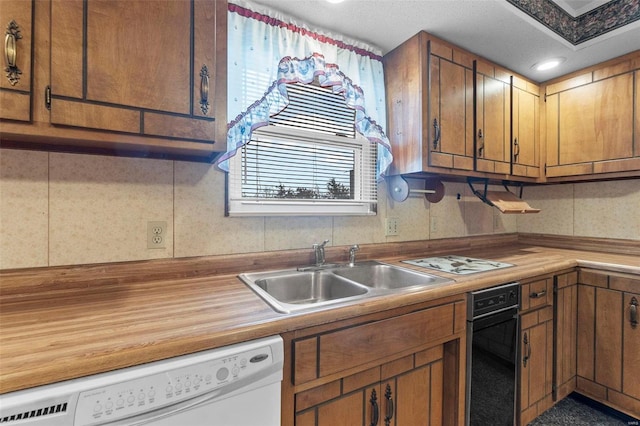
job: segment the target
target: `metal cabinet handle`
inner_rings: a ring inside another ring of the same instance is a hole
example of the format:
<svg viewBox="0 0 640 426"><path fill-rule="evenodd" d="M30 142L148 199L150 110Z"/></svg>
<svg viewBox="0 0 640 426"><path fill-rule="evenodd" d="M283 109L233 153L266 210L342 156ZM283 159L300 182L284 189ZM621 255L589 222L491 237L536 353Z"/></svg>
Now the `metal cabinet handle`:
<svg viewBox="0 0 640 426"><path fill-rule="evenodd" d="M526 355L523 358L523 366L526 367L527 363L531 356L531 346L528 338L528 334L525 332L524 336L523 341L525 347L525 351Z"/></svg>
<svg viewBox="0 0 640 426"><path fill-rule="evenodd" d="M434 130L434 135L433 148L435 151L438 147L438 144L440 140L441 136L441 129L439 124L437 118L434 118L433 124Z"/></svg>
<svg viewBox="0 0 640 426"><path fill-rule="evenodd" d="M530 294L530 298L540 298L546 295L546 290L543 290L539 292L533 292Z"/></svg>
<svg viewBox="0 0 640 426"><path fill-rule="evenodd" d="M17 40L22 39L22 35L20 33L19 27L16 22L13 20L8 23L6 30L4 48L4 53L6 66L5 70L7 78L12 86L14 86L19 82L22 71L16 66L17 52Z"/></svg>
<svg viewBox="0 0 640 426"><path fill-rule="evenodd" d="M379 419L379 409L377 401L377 395L375 390L376 389L372 390L370 402L371 403L373 412L372 419L370 426L377 426Z"/></svg>
<svg viewBox="0 0 640 426"><path fill-rule="evenodd" d="M516 148L514 152L514 162L518 163L518 159L520 151L520 147L517 138L515 138L514 141L514 148Z"/></svg>
<svg viewBox="0 0 640 426"><path fill-rule="evenodd" d="M478 147L478 157L484 157L484 145L482 129L479 129L478 132L478 140L481 142Z"/></svg>
<svg viewBox="0 0 640 426"><path fill-rule="evenodd" d="M200 105L202 113L206 115L209 110L209 104L208 100L209 94L209 81L210 77L207 66L203 65L200 72L201 81L200 84L200 98L201 96Z"/></svg>
<svg viewBox="0 0 640 426"><path fill-rule="evenodd" d="M630 320L631 326L632 328L636 328L638 324L638 301L636 297L632 297L630 304Z"/></svg>
<svg viewBox="0 0 640 426"><path fill-rule="evenodd" d="M389 426L392 418L393 418L394 414L394 405L392 397L392 393L391 388L389 384L387 384L385 393L385 397L387 400L387 407L385 419L385 426Z"/></svg>

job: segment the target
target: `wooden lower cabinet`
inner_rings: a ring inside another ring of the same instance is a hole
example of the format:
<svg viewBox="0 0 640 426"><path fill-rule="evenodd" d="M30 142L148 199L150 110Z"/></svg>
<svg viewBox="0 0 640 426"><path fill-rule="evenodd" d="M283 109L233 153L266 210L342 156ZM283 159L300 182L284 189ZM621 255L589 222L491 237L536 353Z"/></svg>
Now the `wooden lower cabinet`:
<svg viewBox="0 0 640 426"><path fill-rule="evenodd" d="M285 371L283 383L283 400L282 424L299 426L348 425L460 425L464 423L464 412L466 321L466 302L462 295L439 301L361 317L285 334Z"/></svg>
<svg viewBox="0 0 640 426"><path fill-rule="evenodd" d="M517 395L517 424L526 425L553 405L552 393L553 385L553 302L552 294L553 288L553 278L549 277L522 283L521 292L521 303L518 368L519 388Z"/></svg>
<svg viewBox="0 0 640 426"><path fill-rule="evenodd" d="M337 387L338 383L342 381L342 389L339 396L335 397L323 387L304 392L296 400L297 406L301 411L296 414L296 425L302 426L311 425L396 425L436 425L443 424L443 410L444 374L443 345L439 345L425 351L342 379L334 384L330 384L329 388ZM415 366L413 356L422 357L427 364ZM353 390L353 386L359 386L369 380L380 379L363 387ZM328 399L310 407L306 405L315 399L320 400ZM396 374L391 377L384 377L389 374ZM316 398L309 397L316 394Z"/></svg>
<svg viewBox="0 0 640 426"><path fill-rule="evenodd" d="M640 304L640 277L636 275L617 273L609 273L585 269L580 271L578 291L577 351L577 391L627 414L640 419L640 327L637 323L638 319L638 304Z"/></svg>
<svg viewBox="0 0 640 426"><path fill-rule="evenodd" d="M575 390L576 386L577 329L578 290L577 281L577 270L567 273L556 275L554 286L554 367L553 372L554 394L553 401L559 401Z"/></svg>

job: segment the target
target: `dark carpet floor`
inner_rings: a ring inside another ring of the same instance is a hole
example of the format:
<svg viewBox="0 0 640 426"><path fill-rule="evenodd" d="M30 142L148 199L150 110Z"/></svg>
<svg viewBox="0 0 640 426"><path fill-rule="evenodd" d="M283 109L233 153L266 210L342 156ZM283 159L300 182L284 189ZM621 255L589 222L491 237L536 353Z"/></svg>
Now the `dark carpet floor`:
<svg viewBox="0 0 640 426"><path fill-rule="evenodd" d="M593 402L589 402L586 398L576 394L572 394L556 404L555 406L548 410L529 425L532 426L563 426L567 425L576 426L621 426L640 425L640 422L627 416L604 407L597 408L593 406Z"/></svg>

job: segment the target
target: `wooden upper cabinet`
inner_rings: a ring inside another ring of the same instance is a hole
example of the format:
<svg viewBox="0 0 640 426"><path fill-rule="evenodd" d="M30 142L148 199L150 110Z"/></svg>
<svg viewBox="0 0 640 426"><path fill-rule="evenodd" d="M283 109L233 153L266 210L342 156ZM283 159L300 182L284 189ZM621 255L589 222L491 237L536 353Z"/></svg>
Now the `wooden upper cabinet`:
<svg viewBox="0 0 640 426"><path fill-rule="evenodd" d="M473 159L474 155L473 142L473 71L469 67L472 63L469 57L459 54L448 47L441 45L434 41L429 41L430 55L430 95L429 99L431 115L428 121L431 125L433 133L430 147L429 166L452 168L458 170L473 170Z"/></svg>
<svg viewBox="0 0 640 426"><path fill-rule="evenodd" d="M462 171L473 171L473 58L464 52L422 31L384 56L386 90L387 94L388 132L394 158L391 168L391 174L405 174L425 172L434 172L446 174L458 174Z"/></svg>
<svg viewBox="0 0 640 426"><path fill-rule="evenodd" d="M640 51L634 53L552 82L546 85L547 144L547 177L554 177L607 174L611 173L640 171L640 156L637 128L634 135L634 121L638 122L638 111L637 98L638 94L637 71L640 67Z"/></svg>
<svg viewBox="0 0 640 426"><path fill-rule="evenodd" d="M394 158L390 174L432 173L532 181L538 174L538 137L529 132L537 132L540 126L535 122L527 122L526 113L535 117L536 111L524 110L532 107L533 99L523 99L523 144L519 158L523 165L512 177L511 144L511 73L493 64L424 32L420 32L386 55L384 59L387 96L388 132Z"/></svg>
<svg viewBox="0 0 640 426"><path fill-rule="evenodd" d="M511 145L512 167L511 175L519 176L532 177L536 178L540 177L540 147L539 136L540 126L539 103L539 90L538 86L514 77L512 84L512 136Z"/></svg>
<svg viewBox="0 0 640 426"><path fill-rule="evenodd" d="M428 50L426 34L419 33L384 56L386 98L388 121L388 135L391 145L393 157L390 174L401 174L421 172L429 167L429 147L432 146L436 131L429 119L428 112L428 80L429 76L428 65Z"/></svg>
<svg viewBox="0 0 640 426"><path fill-rule="evenodd" d="M509 75L496 70L491 64L482 61L477 61L476 117L477 121L476 138L476 145L477 171L496 173L505 175L510 173L509 128L510 124L509 117L510 100L509 89Z"/></svg>
<svg viewBox="0 0 640 426"><path fill-rule="evenodd" d="M0 119L30 122L31 118L32 66L33 12L33 0L13 0L11 1L3 1L0 10L0 25L2 25L3 35L5 42L3 53L3 66L0 78Z"/></svg>
<svg viewBox="0 0 640 426"><path fill-rule="evenodd" d="M149 0L116 1L112 0L51 0L51 91L50 120L53 125L81 128L166 139L167 146L178 140L206 144L201 148L204 152L224 149L224 144L219 143L214 147L217 113L224 117L224 103L216 107L216 100L223 97L226 102L226 89L216 77L218 59L226 62L226 47L216 45L224 41L217 38L221 31L219 21L224 17L226 23L226 2L195 0L179 1Z"/></svg>

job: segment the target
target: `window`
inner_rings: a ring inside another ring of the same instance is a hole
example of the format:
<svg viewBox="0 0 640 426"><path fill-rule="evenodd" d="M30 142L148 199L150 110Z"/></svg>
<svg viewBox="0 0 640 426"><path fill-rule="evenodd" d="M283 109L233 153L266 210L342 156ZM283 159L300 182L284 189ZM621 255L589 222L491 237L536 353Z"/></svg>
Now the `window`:
<svg viewBox="0 0 640 426"><path fill-rule="evenodd" d="M316 84L287 83L289 105L270 119L269 125L253 130L250 142L243 146L231 160L229 169L228 213L233 216L252 215L375 215L377 198L376 171L377 145L355 131L355 111L346 106L343 96Z"/></svg>

